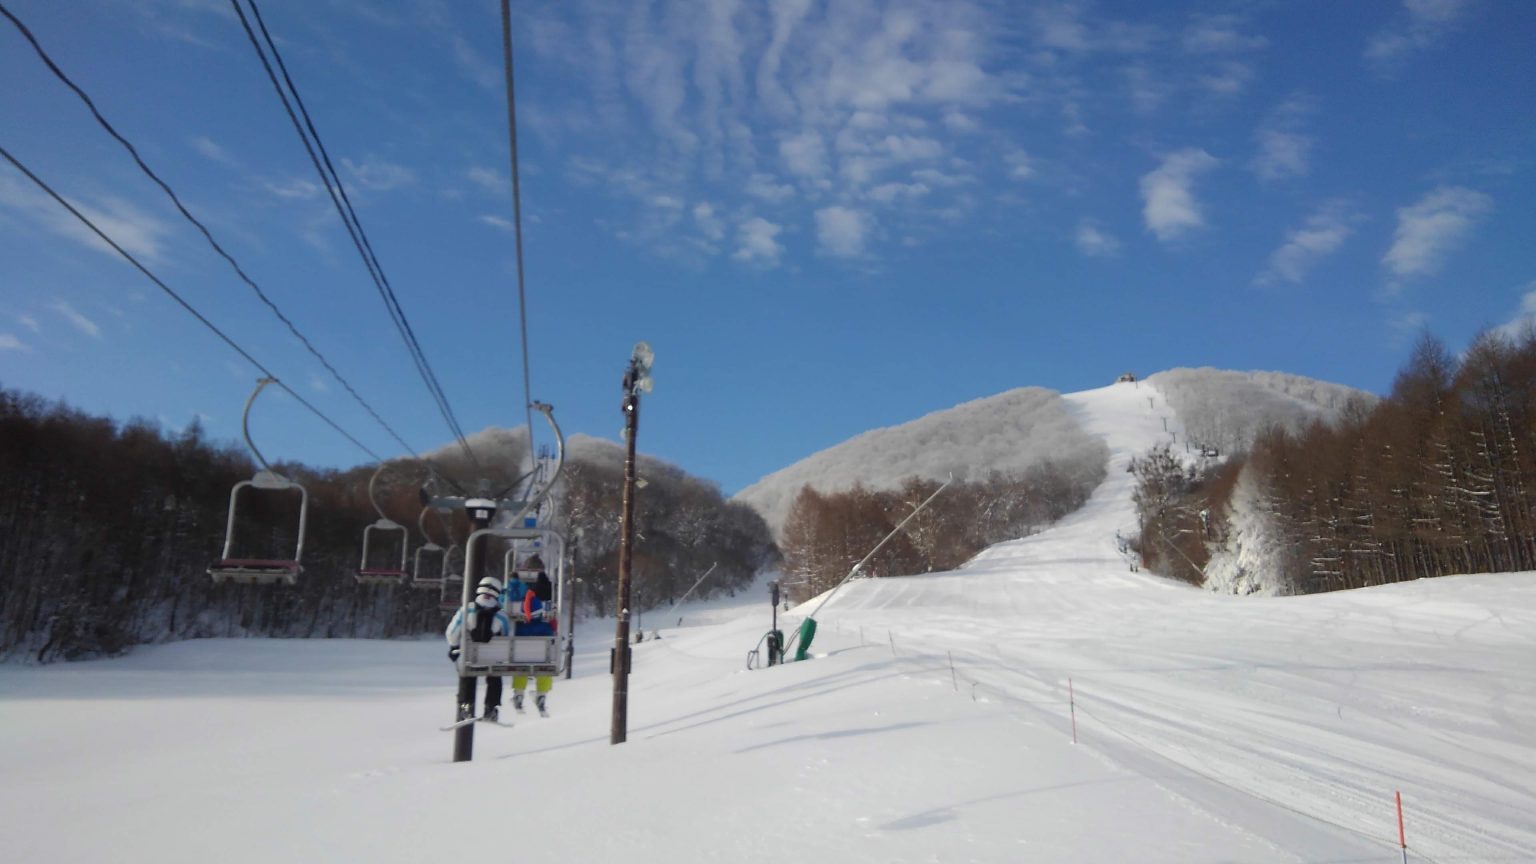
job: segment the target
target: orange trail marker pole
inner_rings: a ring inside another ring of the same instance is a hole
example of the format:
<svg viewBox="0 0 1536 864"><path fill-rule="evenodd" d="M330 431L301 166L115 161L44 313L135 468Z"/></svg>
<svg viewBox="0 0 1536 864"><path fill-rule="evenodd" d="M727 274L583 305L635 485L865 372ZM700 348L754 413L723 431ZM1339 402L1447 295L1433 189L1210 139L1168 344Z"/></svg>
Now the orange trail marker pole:
<svg viewBox="0 0 1536 864"><path fill-rule="evenodd" d="M1407 864L1408 861L1406 845L1401 794L1398 790L1395 794L1399 833L1399 841L1402 854L1403 864Z"/></svg>

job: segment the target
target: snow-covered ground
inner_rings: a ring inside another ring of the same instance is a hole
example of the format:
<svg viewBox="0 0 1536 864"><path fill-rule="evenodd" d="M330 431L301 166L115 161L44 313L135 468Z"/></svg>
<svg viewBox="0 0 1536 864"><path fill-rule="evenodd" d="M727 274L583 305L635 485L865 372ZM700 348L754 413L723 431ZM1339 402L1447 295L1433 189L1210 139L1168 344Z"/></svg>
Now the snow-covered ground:
<svg viewBox="0 0 1536 864"><path fill-rule="evenodd" d="M1113 535L1134 529L1125 461L1165 434L1156 389L1123 385L1067 397L1080 423L1109 443L1111 473L1085 509L1045 533L987 550L957 573L853 583L821 611L814 661L748 673L743 659L769 624L765 599L745 592L739 616L722 613L720 604L636 647L628 744L608 746L609 686L601 627L588 621L574 680L556 685L552 719L519 718L515 728L481 727L473 764L450 764L451 736L435 730L452 716L453 678L438 642L211 641L149 647L119 660L0 671L0 862L435 861L447 856L539 861L1120 862L1396 862L1393 791L1403 791L1411 861L1536 862L1536 574L1449 578L1318 597L1228 598L1128 570ZM1076 699L1077 745L1066 697L1069 676Z"/></svg>

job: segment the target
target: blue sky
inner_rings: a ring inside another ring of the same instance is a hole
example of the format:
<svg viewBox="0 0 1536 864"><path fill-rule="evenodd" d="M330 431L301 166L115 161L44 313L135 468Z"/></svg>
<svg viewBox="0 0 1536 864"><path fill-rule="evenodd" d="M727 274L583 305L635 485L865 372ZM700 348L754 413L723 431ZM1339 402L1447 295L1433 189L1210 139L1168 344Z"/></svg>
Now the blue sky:
<svg viewBox="0 0 1536 864"><path fill-rule="evenodd" d="M566 430L617 438L621 371L636 339L654 345L656 388L643 407L640 447L732 490L860 432L1026 384L1071 391L1179 365L1284 370L1383 392L1421 327L1462 348L1477 330L1536 314L1536 4L1498 0L1201 3L576 1L514 3L533 397L552 403ZM466 429L522 423L522 390L497 4L486 1L267 0L262 7L413 325ZM416 449L451 440L225 0L4 1L301 328ZM216 437L237 438L240 408L256 374L128 266L87 238L15 170L0 167L0 382L121 418L141 415L179 429L196 414ZM44 67L8 21L0 27L0 140L291 384L380 453L400 450L290 337ZM268 455L340 467L367 457L283 396L263 403L253 424Z"/></svg>

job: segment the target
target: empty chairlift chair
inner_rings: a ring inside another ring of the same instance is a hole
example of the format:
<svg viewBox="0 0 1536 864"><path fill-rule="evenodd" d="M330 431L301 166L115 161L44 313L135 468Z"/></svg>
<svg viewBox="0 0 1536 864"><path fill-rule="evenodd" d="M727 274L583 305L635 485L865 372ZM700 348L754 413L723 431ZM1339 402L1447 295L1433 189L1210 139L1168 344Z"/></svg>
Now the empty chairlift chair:
<svg viewBox="0 0 1536 864"><path fill-rule="evenodd" d="M463 572L463 549L456 543L452 543L445 552L442 561L440 597L439 608L444 611L455 612L462 606Z"/></svg>
<svg viewBox="0 0 1536 864"><path fill-rule="evenodd" d="M276 381L271 378L262 378L248 399L243 413L242 426L246 443L260 468L251 479L237 483L231 490L225 537L221 558L206 570L215 583L232 582L243 584L295 584L302 570L301 562L307 521L307 493L303 486L273 471L252 441L249 430L249 417L252 405L266 385ZM243 491L252 489L265 493L295 490L299 493L299 507L296 543L292 557L235 557L236 529L240 525L239 506Z"/></svg>
<svg viewBox="0 0 1536 864"><path fill-rule="evenodd" d="M406 527L388 518L379 504L376 495L376 481L387 466L385 462L379 466L370 480L369 489L370 500L379 516L378 520L365 527L360 564L356 574L357 581L362 584L401 584L411 577L407 567L409 552L409 533ZM376 535L398 534L398 562L391 552L392 544ZM376 560L388 555L381 564Z"/></svg>
<svg viewBox="0 0 1536 864"><path fill-rule="evenodd" d="M445 580L448 549L435 543L425 529L425 517L431 508L423 508L418 519L418 527L425 541L416 551L414 558L411 585L417 588L440 590Z"/></svg>

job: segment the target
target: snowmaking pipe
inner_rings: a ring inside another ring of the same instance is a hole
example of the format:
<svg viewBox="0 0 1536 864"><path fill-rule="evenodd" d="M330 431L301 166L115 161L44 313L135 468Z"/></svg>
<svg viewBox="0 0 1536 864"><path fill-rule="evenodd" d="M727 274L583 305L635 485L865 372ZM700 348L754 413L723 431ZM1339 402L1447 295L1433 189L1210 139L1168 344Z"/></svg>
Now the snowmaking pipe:
<svg viewBox="0 0 1536 864"><path fill-rule="evenodd" d="M821 601L805 618L813 621L815 616L845 584L849 581L892 539L903 530L906 525L921 512L952 483L954 478L951 471L946 482L937 489L895 527L861 560L847 574ZM802 630L797 629L786 642L783 650L787 654Z"/></svg>
<svg viewBox="0 0 1536 864"><path fill-rule="evenodd" d="M717 567L718 562L713 562L710 567L705 572L688 590L680 599L674 602L667 612L667 619L670 619L670 615L704 582ZM679 618L678 627L681 623L682 618Z"/></svg>

